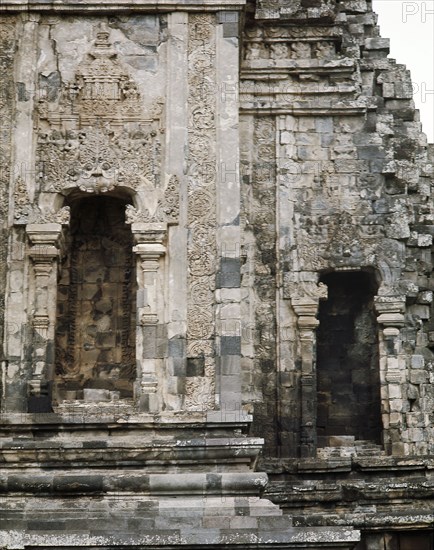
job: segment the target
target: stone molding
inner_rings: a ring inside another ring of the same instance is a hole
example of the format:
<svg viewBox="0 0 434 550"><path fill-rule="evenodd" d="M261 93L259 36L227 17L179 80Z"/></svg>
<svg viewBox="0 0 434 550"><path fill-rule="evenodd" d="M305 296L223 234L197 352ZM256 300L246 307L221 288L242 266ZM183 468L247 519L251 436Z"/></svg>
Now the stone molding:
<svg viewBox="0 0 434 550"><path fill-rule="evenodd" d="M152 332L153 336L148 332L144 332L146 328L161 325L164 321L164 300L161 282L163 278L160 261L167 251L164 243L167 237L167 225L162 223L154 223L132 222L131 227L135 244L133 250L137 259L137 288L138 295L137 320L138 326L136 346L139 368L136 385L136 399L138 400L140 409L150 412L158 412L161 408L161 399L158 381L158 359L149 357L146 362L140 353L149 338L154 337L154 349L157 349L157 331ZM139 302L140 297L143 293L143 303Z"/></svg>
<svg viewBox="0 0 434 550"><path fill-rule="evenodd" d="M300 273L298 282L286 282L286 295L291 298L291 303L297 317L297 324L299 331L301 363L301 457L315 457L317 436L316 431L316 382L315 359L316 329L320 323L317 318L319 301L327 298L327 289L326 285L309 280L313 275ZM313 274L314 280L317 275Z"/></svg>
<svg viewBox="0 0 434 550"><path fill-rule="evenodd" d="M239 10L244 7L246 0L204 0L200 1L194 0L190 1L166 0L157 3L153 0L121 0L114 3L109 0L87 0L85 5L78 0L70 0L67 2L59 2L52 0L49 2L34 2L30 0L5 0L2 4L2 10L10 12L23 12L36 11L41 12L48 11L58 13L71 13L76 12L83 13L122 12L128 9L134 10L136 12L160 12L189 11L193 12L197 11L204 12L204 11Z"/></svg>
<svg viewBox="0 0 434 550"><path fill-rule="evenodd" d="M32 262L34 277L34 303L30 305L30 309L33 313L32 324L34 332L33 339L32 373L28 384L30 397L41 398L48 393L48 389L52 376L53 365L50 356L49 349L53 344L54 339L55 321L52 304L56 304L56 288L52 283L57 280L57 261L60 257L61 251L62 224L57 223L47 223L43 224L29 224L25 227L30 244L28 254Z"/></svg>

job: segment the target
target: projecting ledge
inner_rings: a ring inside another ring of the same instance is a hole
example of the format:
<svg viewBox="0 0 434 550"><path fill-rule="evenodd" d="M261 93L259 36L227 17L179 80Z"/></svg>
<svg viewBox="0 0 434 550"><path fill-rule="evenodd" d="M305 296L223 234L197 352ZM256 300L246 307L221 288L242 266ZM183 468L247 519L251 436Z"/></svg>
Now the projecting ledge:
<svg viewBox="0 0 434 550"><path fill-rule="evenodd" d="M190 11L215 11L238 10L242 9L245 4L245 0L130 0L22 0L3 0L1 7L4 12L9 11L28 11L73 12L78 11L82 13L97 12L111 12L124 11L128 9L145 12Z"/></svg>
<svg viewBox="0 0 434 550"><path fill-rule="evenodd" d="M174 548L195 549L219 546L223 546L227 549L246 549L254 547L255 549L278 548L285 548L285 550L307 548L312 550L327 549L341 549L352 550L356 543L360 541L360 532L349 528L334 527L330 528L296 528L290 526L290 518L287 516L287 527L273 528L271 521L269 529L262 521L263 527L246 529L234 528L229 527L233 517L213 515L214 522L218 525L223 520L227 521L228 528L199 528L194 530L181 528L171 529L167 525L165 530L158 530L146 531L139 534L127 533L93 535L79 532L60 534L27 533L16 531L0 532L0 543L4 548L13 549L35 548L42 547L54 547L59 549L75 547L88 548L96 546L100 548L115 546L119 548L145 547L155 549L167 547ZM246 520L255 518L242 518Z"/></svg>

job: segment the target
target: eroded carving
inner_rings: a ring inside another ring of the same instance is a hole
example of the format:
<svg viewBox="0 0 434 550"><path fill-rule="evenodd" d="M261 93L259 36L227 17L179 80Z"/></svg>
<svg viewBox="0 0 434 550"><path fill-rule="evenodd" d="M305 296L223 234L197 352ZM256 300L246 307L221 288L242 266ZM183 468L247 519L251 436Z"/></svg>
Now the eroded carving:
<svg viewBox="0 0 434 550"><path fill-rule="evenodd" d="M135 190L139 187L153 189L160 184L161 148L161 119L163 112L163 101L158 97L153 107L146 112L137 85L119 59L117 51L112 46L108 29L103 25L98 27L94 43L85 59L77 68L74 80L64 85L59 98L51 102L47 96L41 96L38 109L40 122L37 150L41 186L44 191L61 192L74 188L91 193L103 193L120 186Z"/></svg>
<svg viewBox="0 0 434 550"><path fill-rule="evenodd" d="M284 276L283 293L283 297L287 299L299 300L302 299L310 299L316 301L328 298L327 297L327 288L325 284L321 283L316 283L312 281L297 281L292 273L285 273Z"/></svg>
<svg viewBox="0 0 434 550"><path fill-rule="evenodd" d="M100 120L112 121L117 120L127 121L140 119L142 115L142 106L140 94L137 85L119 60L117 51L113 48L110 38L110 32L105 24L101 22L96 31L96 38L93 45L82 63L79 64L73 81L65 84L58 107L50 103L42 95L39 107L40 116L54 122L56 118L67 115L79 117L82 125L93 125Z"/></svg>
<svg viewBox="0 0 434 550"><path fill-rule="evenodd" d="M170 224L174 224L178 223L179 215L179 178L176 176L171 176L164 192L163 197L158 200L157 208L153 214L149 213L149 209L137 210L133 205L126 205L126 223L130 224L138 222L151 223L159 223L164 222Z"/></svg>
<svg viewBox="0 0 434 550"><path fill-rule="evenodd" d="M11 140L13 109L14 85L13 76L14 64L15 34L14 19L9 23L5 18L0 24L0 80L1 84L0 103L0 167L0 217L2 225L8 218L9 195L11 168ZM8 236L7 231L1 231L0 236L0 342L3 342L3 328L4 324L3 320L4 310L4 290L6 282L7 250ZM2 346L0 343L0 354L2 354Z"/></svg>
<svg viewBox="0 0 434 550"><path fill-rule="evenodd" d="M140 186L152 188L159 182L160 162L160 144L157 138L157 131L151 120L134 130L115 131L109 126L90 127L80 131L70 130L63 131L55 130L49 133L40 133L38 141L38 156L40 177L44 191L59 192L78 187L80 190L91 193L100 193L109 191L120 185L136 190Z"/></svg>
<svg viewBox="0 0 434 550"><path fill-rule="evenodd" d="M195 410L213 406L212 396L214 389L213 353L214 319L212 293L214 289L214 276L216 261L215 227L216 223L215 202L215 95L214 91L215 35L213 22L214 16L210 14L190 15L188 54L188 73L190 88L188 100L189 108L189 146L190 164L193 168L189 175L188 190L188 223L190 234L188 249L188 273L189 303L187 316L188 326L187 330L188 346L193 357L208 356L210 369L204 378L194 378L187 382L185 404L187 409Z"/></svg>
<svg viewBox="0 0 434 550"><path fill-rule="evenodd" d="M63 207L56 212L48 211L43 211L38 205L31 202L27 190L27 188L23 179L18 177L15 183L14 196L14 224L17 225L36 224L47 223L57 223L61 225L68 225L70 220L70 208L67 206Z"/></svg>

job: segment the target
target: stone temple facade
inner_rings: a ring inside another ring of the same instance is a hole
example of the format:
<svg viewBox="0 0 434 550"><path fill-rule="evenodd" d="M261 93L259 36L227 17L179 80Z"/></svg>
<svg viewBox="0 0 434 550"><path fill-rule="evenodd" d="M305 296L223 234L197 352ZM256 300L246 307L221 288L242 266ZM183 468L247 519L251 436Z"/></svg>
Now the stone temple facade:
<svg viewBox="0 0 434 550"><path fill-rule="evenodd" d="M388 39L382 38L369 0L2 0L0 8L0 357L1 363L0 548L5 549L280 549L434 550L434 474L433 145L427 145L414 105L409 71L388 56Z"/></svg>

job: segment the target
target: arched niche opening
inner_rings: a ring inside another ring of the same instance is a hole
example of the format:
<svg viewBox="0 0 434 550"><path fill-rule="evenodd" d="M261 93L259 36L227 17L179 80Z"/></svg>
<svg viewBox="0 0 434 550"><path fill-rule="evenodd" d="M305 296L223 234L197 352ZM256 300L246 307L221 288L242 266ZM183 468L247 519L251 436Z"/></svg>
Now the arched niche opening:
<svg viewBox="0 0 434 550"><path fill-rule="evenodd" d="M330 436L351 436L358 440L367 440L377 443L381 443L381 414L378 333L374 304L374 298L378 289L374 273L361 271L354 272L344 271L323 274L320 281L328 286L328 299L321 302L319 308L319 326L317 332L317 424L318 446L327 446L330 442Z"/></svg>
<svg viewBox="0 0 434 550"><path fill-rule="evenodd" d="M68 197L66 204L71 208L71 218L69 230L65 236L65 257L61 268L58 288L55 348L55 398L57 402L68 400L103 401L132 398L136 371L135 345L136 281L133 253L133 240L130 228L125 222L125 207L131 200L125 196L84 196Z"/></svg>

